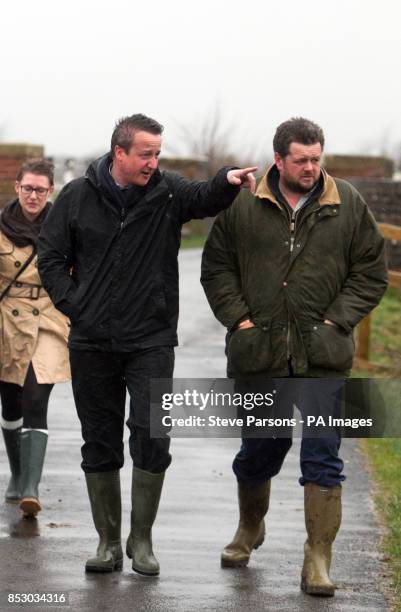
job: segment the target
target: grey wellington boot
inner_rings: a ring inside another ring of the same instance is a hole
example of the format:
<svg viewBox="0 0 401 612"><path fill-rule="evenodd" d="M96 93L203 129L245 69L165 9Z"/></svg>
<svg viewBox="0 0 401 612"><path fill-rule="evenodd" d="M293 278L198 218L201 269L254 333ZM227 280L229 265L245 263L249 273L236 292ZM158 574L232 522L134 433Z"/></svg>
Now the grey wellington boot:
<svg viewBox="0 0 401 612"><path fill-rule="evenodd" d="M306 483L304 488L305 510L305 520L308 537L304 549L305 553L301 581L301 589L310 595L327 596L333 596L336 586L330 579L329 574L331 559L331 549L341 522L341 486L325 487L312 483Z"/></svg>
<svg viewBox="0 0 401 612"><path fill-rule="evenodd" d="M31 429L22 431L21 436L21 496L20 507L25 517L35 517L42 508L39 499L39 494L38 490L44 462L48 437L47 433L40 430Z"/></svg>
<svg viewBox="0 0 401 612"><path fill-rule="evenodd" d="M14 429L7 429L2 427L3 436L10 466L11 476L5 495L6 502L13 503L18 503L21 498L21 489L20 480L21 472L20 445L21 427Z"/></svg>
<svg viewBox="0 0 401 612"><path fill-rule="evenodd" d="M242 567L248 564L252 550L257 548L263 543L265 535L265 528L264 517L268 511L270 494L270 480L255 487L251 487L242 483L238 482L239 520L239 524L237 530L231 543L226 546L222 552L221 557L221 563L222 567Z"/></svg>
<svg viewBox="0 0 401 612"><path fill-rule="evenodd" d="M132 561L132 569L140 574L149 575L158 575L160 570L159 564L153 553L152 546L152 535L151 530L157 514L165 473L154 474L134 467L132 475L132 497L131 530L127 543L126 551L127 555Z"/></svg>
<svg viewBox="0 0 401 612"><path fill-rule="evenodd" d="M123 565L123 554L121 546L121 501L120 474L119 470L85 474L87 486L95 528L99 536L99 544L95 555L86 562L85 568L86 572L109 572L121 570Z"/></svg>

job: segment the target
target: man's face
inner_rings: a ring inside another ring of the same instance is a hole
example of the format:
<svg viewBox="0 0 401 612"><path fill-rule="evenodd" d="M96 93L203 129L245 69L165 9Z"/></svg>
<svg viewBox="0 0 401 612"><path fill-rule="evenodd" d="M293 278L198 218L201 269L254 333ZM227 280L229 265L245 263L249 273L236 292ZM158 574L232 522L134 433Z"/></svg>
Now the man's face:
<svg viewBox="0 0 401 612"><path fill-rule="evenodd" d="M316 143L311 145L305 145L294 142L290 145L288 154L283 158L277 153L275 153L275 162L280 174L280 182L290 191L303 194L309 192L317 182L319 178L321 170L321 163L322 149L320 143Z"/></svg>
<svg viewBox="0 0 401 612"><path fill-rule="evenodd" d="M113 165L116 175L117 181L124 186L131 184L141 186L145 186L149 181L158 166L158 159L161 147L161 136L143 131L138 131L134 135L128 155L120 146L115 146Z"/></svg>
<svg viewBox="0 0 401 612"><path fill-rule="evenodd" d="M24 174L21 180L15 182L15 190L18 196L19 202L25 217L32 221L39 215L46 205L48 196L53 192L53 188L51 185L48 177L44 175L39 175L28 172Z"/></svg>

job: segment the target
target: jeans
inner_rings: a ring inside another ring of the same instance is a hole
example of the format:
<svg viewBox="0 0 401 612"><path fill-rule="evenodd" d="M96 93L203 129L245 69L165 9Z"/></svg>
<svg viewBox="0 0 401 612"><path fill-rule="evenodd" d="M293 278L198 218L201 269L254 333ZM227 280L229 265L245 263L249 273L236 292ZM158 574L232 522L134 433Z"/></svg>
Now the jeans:
<svg viewBox="0 0 401 612"><path fill-rule="evenodd" d="M281 395L281 406L279 416L290 416L289 409L295 404L306 421L306 414L323 415L325 419L329 415L336 416L340 405L340 398L343 380L339 379L314 379L289 377L288 379L281 379L281 387L279 391ZM285 457L292 444L292 439L287 437L247 438L243 436L241 447L233 462L233 470L238 480L253 486L263 483L279 473L283 464ZM307 431L304 425L300 454L301 477L298 482L303 485L307 482L312 482L327 487L332 487L341 483L346 478L342 473L344 464L339 455L341 440L340 433L337 429L331 430L330 437L311 437L311 430Z"/></svg>

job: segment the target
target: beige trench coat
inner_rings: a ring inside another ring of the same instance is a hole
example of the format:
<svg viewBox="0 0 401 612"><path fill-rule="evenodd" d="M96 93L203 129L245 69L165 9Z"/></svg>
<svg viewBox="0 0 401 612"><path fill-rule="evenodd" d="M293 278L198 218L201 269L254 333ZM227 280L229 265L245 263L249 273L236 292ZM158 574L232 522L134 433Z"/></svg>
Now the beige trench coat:
<svg viewBox="0 0 401 612"><path fill-rule="evenodd" d="M23 386L30 361L39 384L49 384L71 380L67 348L68 326L68 319L54 307L47 293L42 287L37 268L37 257L36 256L14 283L7 295L0 303L0 380L17 384ZM0 294L13 278L32 252L32 246L21 248L14 245L4 234L0 232Z"/></svg>

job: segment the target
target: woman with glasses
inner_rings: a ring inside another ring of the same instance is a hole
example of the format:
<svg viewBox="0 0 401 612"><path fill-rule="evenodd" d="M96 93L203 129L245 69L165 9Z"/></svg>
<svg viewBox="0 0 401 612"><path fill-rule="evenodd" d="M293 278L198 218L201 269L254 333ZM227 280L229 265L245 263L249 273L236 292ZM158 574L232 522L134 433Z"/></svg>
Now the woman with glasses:
<svg viewBox="0 0 401 612"><path fill-rule="evenodd" d="M48 436L47 421L47 412L49 397L54 383L70 380L70 375L66 343L68 332L68 319L55 309L41 283L37 268L36 245L41 226L51 207L47 199L54 189L53 165L45 159L32 159L24 163L18 173L15 185L17 198L5 207L0 217L0 375L1 425L11 470L11 477L5 496L7 502L18 503L25 517L34 517L42 509L39 499L38 488L42 472Z"/></svg>

